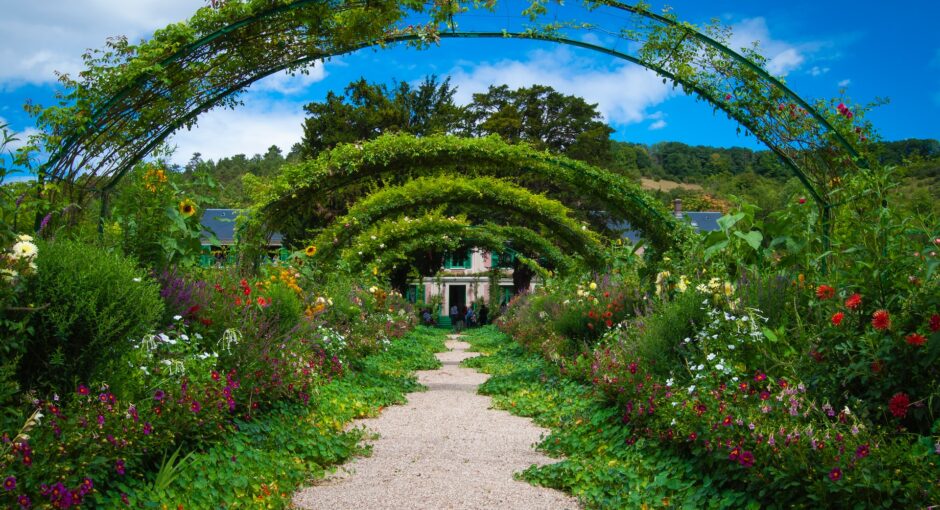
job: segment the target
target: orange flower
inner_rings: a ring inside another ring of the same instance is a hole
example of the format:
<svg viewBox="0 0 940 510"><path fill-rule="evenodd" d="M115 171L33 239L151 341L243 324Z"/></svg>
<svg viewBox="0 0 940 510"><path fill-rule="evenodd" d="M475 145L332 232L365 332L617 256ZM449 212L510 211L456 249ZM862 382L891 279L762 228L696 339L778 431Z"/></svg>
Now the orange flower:
<svg viewBox="0 0 940 510"><path fill-rule="evenodd" d="M309 245L305 250L305 252L306 256L311 257L315 255L317 251L317 247L313 245Z"/></svg>

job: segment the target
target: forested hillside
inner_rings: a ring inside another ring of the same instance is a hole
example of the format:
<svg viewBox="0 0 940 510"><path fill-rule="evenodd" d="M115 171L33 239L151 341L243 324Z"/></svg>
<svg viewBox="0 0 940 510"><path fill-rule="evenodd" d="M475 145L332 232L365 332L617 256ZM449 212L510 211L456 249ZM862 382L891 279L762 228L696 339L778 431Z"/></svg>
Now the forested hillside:
<svg viewBox="0 0 940 510"><path fill-rule="evenodd" d="M329 93L324 101L307 104L302 141L286 153L274 145L263 155L235 155L214 161L204 159L197 152L184 168L174 168L191 185L197 187L213 207L243 207L249 200L241 178L248 173L265 179L277 173L283 164L312 157L337 145L370 139L387 132L400 132L423 136L440 132L471 137L497 135L513 143L524 143L617 171L645 183L666 202L682 197L688 210L726 210L736 197L757 204L764 213L803 193L799 184L770 151L736 147L691 146L680 142L662 142L650 145L611 140L614 130L604 123L596 105L541 85L513 90L502 85L474 95L471 103L463 107L454 103L455 86L431 76L419 84L371 84L362 79L349 84L341 94ZM940 213L940 141L928 139L911 139L878 143L883 163L896 166L905 177L895 196L914 211ZM696 185L675 186L668 181ZM650 181L666 181L663 186Z"/></svg>

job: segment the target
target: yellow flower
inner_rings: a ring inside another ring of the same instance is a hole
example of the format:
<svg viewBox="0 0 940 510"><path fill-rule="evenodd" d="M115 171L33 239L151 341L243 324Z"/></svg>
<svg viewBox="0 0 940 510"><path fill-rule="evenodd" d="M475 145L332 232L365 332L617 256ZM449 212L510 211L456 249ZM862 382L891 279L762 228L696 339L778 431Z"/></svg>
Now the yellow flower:
<svg viewBox="0 0 940 510"><path fill-rule="evenodd" d="M313 245L309 245L305 250L305 252L306 256L311 257L315 255L317 251L317 247Z"/></svg>
<svg viewBox="0 0 940 510"><path fill-rule="evenodd" d="M591 282L589 286L589 287L591 290L595 290L597 289L597 285L595 282Z"/></svg>
<svg viewBox="0 0 940 510"><path fill-rule="evenodd" d="M196 205L191 199L185 199L179 203L179 210L182 215L186 217L192 217L196 212Z"/></svg>
<svg viewBox="0 0 940 510"><path fill-rule="evenodd" d="M379 274L378 273L378 268L377 266L373 266L372 270L372 274L375 275Z"/></svg>

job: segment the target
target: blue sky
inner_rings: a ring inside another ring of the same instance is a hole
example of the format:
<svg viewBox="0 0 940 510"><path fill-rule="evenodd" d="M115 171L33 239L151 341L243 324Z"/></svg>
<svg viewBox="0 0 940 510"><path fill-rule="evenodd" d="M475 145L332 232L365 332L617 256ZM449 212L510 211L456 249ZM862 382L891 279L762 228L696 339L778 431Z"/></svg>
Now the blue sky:
<svg viewBox="0 0 940 510"><path fill-rule="evenodd" d="M301 138L302 106L362 76L371 81L417 81L429 74L451 77L462 103L491 84L507 83L513 87L542 83L595 102L615 130L615 139L646 143L673 140L690 144L757 147L752 139L736 135L736 125L712 113L712 108L665 87L655 75L638 66L585 50L529 41L447 41L425 52L402 47L383 50L367 50L323 63L305 77L274 76L255 84L242 97L246 105L238 109L213 111L202 117L197 128L176 134L171 141L178 148L172 159L183 164L195 151L212 158L244 153L250 155L276 144L286 151ZM940 2L929 0L905 2L903 11L874 1L819 1L793 0L770 2L675 0L668 3L681 19L701 24L715 17L734 28L736 45L759 39L772 71L785 76L788 85L805 98L834 97L843 89L852 101L867 103L883 96L891 101L869 116L885 139L940 138L940 40L935 29L940 17ZM136 41L172 21L181 20L206 2L199 0L135 0L132 7L119 0L47 0L36 2L1 1L0 11L0 117L17 130L29 133L33 123L21 108L26 99L50 105L55 89L55 70L75 73L80 67L80 55L85 48L102 46L107 36L123 34ZM655 10L665 3L652 1ZM558 12L572 12L572 6Z"/></svg>

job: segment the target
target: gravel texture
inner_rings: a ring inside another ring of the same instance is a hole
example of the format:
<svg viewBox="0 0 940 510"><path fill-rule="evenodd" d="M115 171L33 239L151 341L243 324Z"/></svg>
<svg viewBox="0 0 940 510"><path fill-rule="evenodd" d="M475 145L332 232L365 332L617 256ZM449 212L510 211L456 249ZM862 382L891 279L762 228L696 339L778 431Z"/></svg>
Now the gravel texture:
<svg viewBox="0 0 940 510"><path fill-rule="evenodd" d="M444 365L439 370L418 372L420 382L428 387L428 391L409 394L407 404L388 408L379 417L356 422L380 436L373 443L372 456L355 459L341 468L339 473L295 494L294 503L298 508L339 510L345 509L579 509L576 499L559 491L538 487L513 479L513 474L535 464L546 464L554 461L534 450L533 446L547 430L536 426L529 420L490 408L490 398L476 394L477 388L489 376L458 365L460 361L478 354L465 352L470 345L452 338L446 343L450 350L437 355Z"/></svg>

